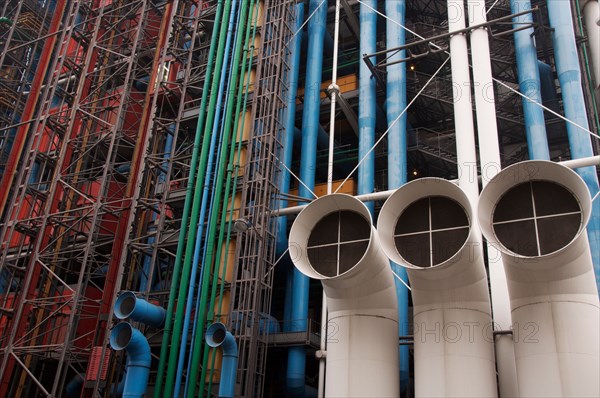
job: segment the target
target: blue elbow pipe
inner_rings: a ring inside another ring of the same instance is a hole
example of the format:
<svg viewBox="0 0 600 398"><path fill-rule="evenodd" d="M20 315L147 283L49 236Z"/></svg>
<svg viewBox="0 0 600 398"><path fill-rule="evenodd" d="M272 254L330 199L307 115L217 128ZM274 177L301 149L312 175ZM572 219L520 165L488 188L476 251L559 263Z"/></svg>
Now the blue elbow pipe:
<svg viewBox="0 0 600 398"><path fill-rule="evenodd" d="M208 345L213 348L221 347L223 358L222 362L218 397L226 398L233 398L235 395L235 389L237 368L238 356L238 348L235 339L231 333L227 331L225 326L221 323L214 323L208 327L205 336L205 340Z"/></svg>
<svg viewBox="0 0 600 398"><path fill-rule="evenodd" d="M390 129L388 133L388 189L398 188L407 181L407 113L405 112L400 118ZM388 127L394 122L407 106L406 87L406 63L387 66L387 83L386 110ZM398 301L399 335L406 335L409 322L408 317L408 290L401 282L395 279L396 296ZM405 44L405 30L396 24L388 21L386 27L387 48L392 48L401 46ZM391 20L403 25L405 21L405 11L406 7L405 0L386 2L386 14ZM408 384L409 376L409 352L407 346L399 346L399 365L401 390L405 389ZM408 280L404 268L392 263L393 270L404 280ZM405 57L405 52L401 51L388 60L391 61Z"/></svg>
<svg viewBox="0 0 600 398"><path fill-rule="evenodd" d="M317 0L310 0L308 15L313 15L308 24L308 49L306 70L304 104L302 122L302 142L300 179L307 185L310 190L314 189L316 169L316 155L320 110L320 92L322 72L324 35L326 30L327 4ZM309 279L294 267L292 299L292 322L290 326L290 331L298 332L307 330ZM303 396L305 391L305 367L306 357L305 348L301 346L290 347L288 354L287 385L289 394L293 396ZM299 189L300 197L313 197L307 188L301 185Z"/></svg>
<svg viewBox="0 0 600 398"><path fill-rule="evenodd" d="M144 396L146 392L151 364L151 356L150 347L145 336L138 330L134 328L127 322L121 322L114 327L111 331L109 340L111 348L116 351L125 350L127 354L127 359L126 364L127 372L125 377L123 393L123 398L140 398Z"/></svg>
<svg viewBox="0 0 600 398"><path fill-rule="evenodd" d="M359 112L358 116L359 130L359 142L358 155L359 159L363 159L367 154L374 144L375 140L376 119L376 91L375 80L365 62L360 62L359 73ZM377 9L377 0L368 0L360 4L360 55L376 53L376 44L377 14L370 8ZM375 155L372 151L365 159L359 167L358 172L358 194L364 194L374 192L375 170ZM374 201L365 203L372 215L374 215Z"/></svg>
<svg viewBox="0 0 600 398"><path fill-rule="evenodd" d="M161 328L164 324L166 313L165 309L159 306L152 304L141 298L136 297L135 293L128 291L124 291L119 296L115 304L114 313L117 318L121 320L129 318L135 321L157 328Z"/></svg>
<svg viewBox="0 0 600 398"><path fill-rule="evenodd" d="M581 75L572 19L571 3L567 1L548 0L548 11L553 40L556 68L561 89L565 116L569 120L589 131L589 127L582 86ZM597 286L600 292L600 200L595 200L593 204L592 213L587 229ZM566 123L571 155L573 159L593 156L590 134L571 123ZM595 167L585 167L576 170L585 182L593 198L599 191L598 178Z"/></svg>
<svg viewBox="0 0 600 398"><path fill-rule="evenodd" d="M542 104L541 87L537 56L532 27L514 33L516 60L520 92L531 99L522 98L522 102L525 121L525 127L528 146L529 159L550 160L543 109L537 103ZM512 14L531 9L530 0L510 0ZM533 14L529 13L513 18L515 28L521 27L525 24L533 24Z"/></svg>

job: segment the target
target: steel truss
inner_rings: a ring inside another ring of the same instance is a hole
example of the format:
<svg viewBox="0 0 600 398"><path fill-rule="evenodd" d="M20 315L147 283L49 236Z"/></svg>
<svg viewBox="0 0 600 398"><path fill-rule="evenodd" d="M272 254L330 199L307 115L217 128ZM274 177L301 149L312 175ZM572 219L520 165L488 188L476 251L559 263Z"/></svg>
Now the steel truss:
<svg viewBox="0 0 600 398"><path fill-rule="evenodd" d="M276 205L278 175L280 168L278 161L284 127L282 123L287 88L284 82L289 69L287 62L289 51L287 46L291 38L294 15L293 1L264 1L264 21L260 33L262 40L257 57L257 82L251 107L253 125L248 143L248 159L241 191L242 195L240 214L251 222L252 227L244 233L239 233L237 237L236 260L232 288L231 312L236 314L235 321L230 317L229 326L237 341L239 349L238 379L241 397L253 397L262 396L264 384L268 338L267 327L260 327L262 317L270 313L276 234L276 221L270 214Z"/></svg>
<svg viewBox="0 0 600 398"><path fill-rule="evenodd" d="M165 61L164 53L156 50L158 38L169 24L168 16L169 3L140 0L117 0L86 2L56 2L64 8L61 30L57 32L56 54L46 79L35 120L30 123L28 143L17 175L0 237L2 242L1 267L4 278L10 281L9 288L3 298L5 307L0 319L5 328L0 357L0 396L59 396L71 377L82 375L99 383L97 375L86 373L93 348L103 344L110 322L112 302L122 278L125 259L123 243L131 227L142 160L146 154L152 117L145 98L151 90L139 89L139 82L146 78L150 88L158 78L156 65Z"/></svg>

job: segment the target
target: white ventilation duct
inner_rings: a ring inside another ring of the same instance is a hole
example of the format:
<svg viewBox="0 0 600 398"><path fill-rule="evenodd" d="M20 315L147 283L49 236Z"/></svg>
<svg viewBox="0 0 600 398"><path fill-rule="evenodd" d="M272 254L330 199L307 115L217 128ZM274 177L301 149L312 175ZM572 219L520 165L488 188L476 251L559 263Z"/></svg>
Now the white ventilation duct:
<svg viewBox="0 0 600 398"><path fill-rule="evenodd" d="M490 302L481 246L472 227L472 210L468 198L458 186L446 180L435 178L424 178L407 183L390 196L379 213L378 228L383 250L391 260L406 267L411 286L414 314L415 396L420 397L493 397L497 395Z"/></svg>
<svg viewBox="0 0 600 398"><path fill-rule="evenodd" d="M352 196L341 194L332 194L317 199L303 209L294 222L289 235L290 256L298 270L308 276L321 281L327 297L327 306L329 310L326 381L325 395L329 397L399 397L398 333L397 302L393 276L388 259L380 248L377 232L373 226L369 211L362 202Z"/></svg>
<svg viewBox="0 0 600 398"><path fill-rule="evenodd" d="M549 161L527 161L510 166L494 177L482 192L479 203L478 215L483 235L501 251L508 282L512 316L519 390L522 397L559 396L600 396L599 315L599 304L590 251L585 227L590 217L591 207L590 194L583 180L571 169Z"/></svg>

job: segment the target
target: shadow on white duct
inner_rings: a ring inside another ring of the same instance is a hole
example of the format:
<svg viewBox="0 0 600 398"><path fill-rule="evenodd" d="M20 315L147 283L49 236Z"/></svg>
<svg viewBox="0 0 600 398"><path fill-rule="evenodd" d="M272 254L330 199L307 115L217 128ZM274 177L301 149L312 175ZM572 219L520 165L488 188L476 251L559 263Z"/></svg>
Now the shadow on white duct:
<svg viewBox="0 0 600 398"><path fill-rule="evenodd" d="M585 228L591 214L591 201L589 192L583 180L570 168L548 161L527 161L510 166L494 177L483 190L479 200L478 215L481 229L487 240L501 251L508 284L513 324L513 333L519 389L521 397L560 396L600 396L599 305L589 245ZM494 259L490 259L490 266L494 266Z"/></svg>
<svg viewBox="0 0 600 398"><path fill-rule="evenodd" d="M493 397L497 395L490 302L480 236L472 227L473 216L470 203L464 192L456 185L446 180L435 178L423 178L409 183L400 188L386 201L379 215L378 229L383 249L390 259L406 268L412 291L415 365L415 396L420 397Z"/></svg>
<svg viewBox="0 0 600 398"><path fill-rule="evenodd" d="M327 333L327 360L325 394L329 397L399 397L398 330L397 303L393 275L387 258L380 247L377 232L373 226L369 211L362 202L352 196L341 194L332 194L317 199L303 209L294 222L289 235L290 256L298 270L309 277L320 280L326 293L329 318Z"/></svg>

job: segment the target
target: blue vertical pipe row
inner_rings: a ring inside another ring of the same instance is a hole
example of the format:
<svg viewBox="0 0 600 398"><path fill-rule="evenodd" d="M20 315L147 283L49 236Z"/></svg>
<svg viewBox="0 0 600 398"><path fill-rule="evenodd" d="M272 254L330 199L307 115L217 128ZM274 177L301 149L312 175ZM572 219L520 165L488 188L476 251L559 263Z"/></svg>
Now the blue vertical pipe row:
<svg viewBox="0 0 600 398"><path fill-rule="evenodd" d="M388 144L388 189L395 189L407 182L407 151L406 146L407 112L390 128L387 138ZM406 63L401 63L387 67L386 105L386 111L388 126L390 126L407 106L406 91ZM395 279L397 300L398 300L399 330L399 335L408 335L408 290L401 282ZM405 44L405 29L388 20L386 24L386 33L387 47L392 48L401 46ZM405 20L405 0L386 1L386 15L392 20L404 26ZM399 353L399 364L401 389L406 388L409 378L409 352L407 346L400 346ZM405 281L408 281L405 269L391 262L392 270ZM406 52L402 51L390 57L389 61L404 58Z"/></svg>
<svg viewBox="0 0 600 398"><path fill-rule="evenodd" d="M205 223L211 185L209 179L214 166L214 158L218 135L218 129L220 118L215 116L213 123L205 180L202 196L201 206L196 238L193 262L190 275L190 281L188 293L186 300L186 305L181 337L182 344L180 345L174 390L174 396L179 396L181 389L187 351L187 346L188 336L194 302L194 296L199 266L200 250ZM225 85L231 42L236 21L236 15L237 3L234 0L230 13L224 57L218 91L215 111L218 115L221 111L224 94Z"/></svg>
<svg viewBox="0 0 600 398"><path fill-rule="evenodd" d="M536 49L533 35L534 31L532 27L514 33L516 60L520 92L532 100L522 98L529 157L531 159L550 160L543 109L537 103L542 104L541 86ZM532 8L530 0L510 0L511 13L515 14ZM533 24L533 14L529 13L513 18L515 28L521 27L525 24Z"/></svg>
<svg viewBox="0 0 600 398"><path fill-rule="evenodd" d="M376 115L376 89L375 80L372 76L371 72L365 62L360 62L359 73L359 110L358 114L359 132L359 141L358 156L359 160L364 158L375 143ZM360 56L367 54L372 54L376 52L377 15L372 9L377 9L377 0L368 0L362 2L360 6ZM364 194L374 192L375 172L375 153L371 152L363 161L358 170L358 194ZM374 201L365 203L372 215L374 215ZM372 59L373 64L376 62Z"/></svg>
<svg viewBox="0 0 600 398"><path fill-rule="evenodd" d="M283 145L282 163L289 169L292 163L294 139L296 132L295 122L296 106L296 101L300 68L300 57L303 33L301 29L304 19L304 4L300 3L296 5L296 19L293 32L297 32L290 45L290 66L288 83L288 96L286 100L285 129L285 134ZM287 331L291 317L293 280L293 266L287 271L284 307L284 323L283 328ZM277 257L281 256L287 248L288 243L287 234L287 217L279 217L277 221L277 245L276 247ZM290 186L290 173L284 168L282 172L279 190L282 194L288 194ZM281 208L287 207L288 201L284 198L279 200L278 207Z"/></svg>
<svg viewBox="0 0 600 398"><path fill-rule="evenodd" d="M583 93L579 61L572 20L571 2L567 1L548 0L547 4L554 48L555 62L562 95L565 117L571 121L588 130L589 128ZM600 199L596 199L593 203L592 214L587 229L597 286L600 291ZM593 156L590 134L570 123L566 123L571 155L573 159ZM592 196L596 195L599 190L598 179L595 167L585 167L576 170L586 183Z"/></svg>
<svg viewBox="0 0 600 398"><path fill-rule="evenodd" d="M308 24L308 49L305 84L304 103L302 122L302 144L300 178L310 189L314 189L315 182L317 139L319 125L320 107L320 90L322 73L324 36L326 28L327 9L326 4L320 7L320 0L310 0L308 14L310 15L316 10ZM304 275L294 268L291 317L293 321L290 330L296 332L305 331L307 327L309 279ZM305 348L301 346L289 348L287 374L288 389L291 395L304 395L305 376ZM301 184L299 190L300 197L312 197L311 193Z"/></svg>

